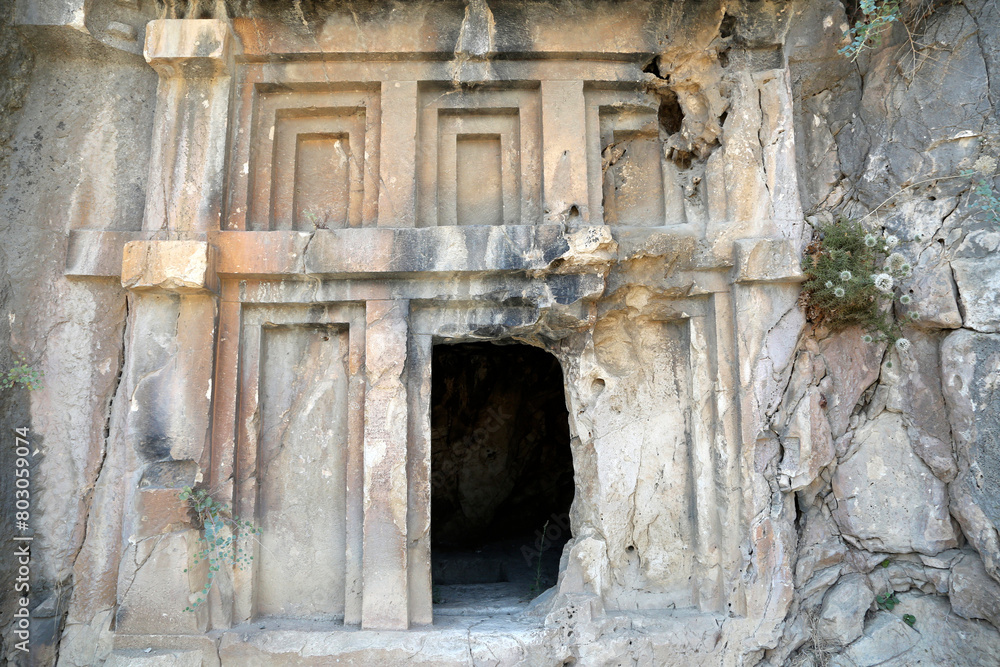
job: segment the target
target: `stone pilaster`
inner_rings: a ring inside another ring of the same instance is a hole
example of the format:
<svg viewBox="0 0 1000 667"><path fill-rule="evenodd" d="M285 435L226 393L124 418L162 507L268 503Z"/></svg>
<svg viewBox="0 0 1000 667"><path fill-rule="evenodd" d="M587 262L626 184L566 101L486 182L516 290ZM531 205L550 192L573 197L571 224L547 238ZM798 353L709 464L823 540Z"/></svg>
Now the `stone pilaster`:
<svg viewBox="0 0 1000 667"><path fill-rule="evenodd" d="M209 482L213 377L219 283L215 272L216 252L203 233L219 229L223 196L225 149L235 39L227 22L215 20L158 20L148 24L144 56L160 76L143 230L155 233L156 240L128 242L123 250L121 284L130 291L130 313L124 378L130 403L126 427L128 471L134 491L126 501L124 532L128 545L122 557L118 581L118 631L127 634L187 634L203 632L209 624L208 603L193 613L182 611L198 597L205 581L205 561L194 567L193 555L202 548L197 528L191 524L179 492L184 487ZM212 595L212 625L228 625L232 595ZM217 588L227 588L228 575L224 570L216 576Z"/></svg>
<svg viewBox="0 0 1000 667"><path fill-rule="evenodd" d="M200 232L219 228L223 196L223 181L233 58L238 44L227 21L209 19L191 20L164 19L150 22L146 35L144 57L160 76L158 90L144 223L145 230L191 231Z"/></svg>
<svg viewBox="0 0 1000 667"><path fill-rule="evenodd" d="M409 628L407 522L408 489L407 470L408 414L407 385L407 349L409 305L407 301L379 300L367 302L366 351L367 388L365 399L364 448L364 518L362 626L367 629L405 629Z"/></svg>
<svg viewBox="0 0 1000 667"><path fill-rule="evenodd" d="M182 611L204 584L204 568L193 567L191 555L200 549L198 531L192 526L180 490L204 480L210 464L210 418L216 311L214 252L205 241L136 241L125 245L121 284L130 290L130 314L126 345L129 352L124 371L130 405L126 425L128 472L134 485L132 497L127 500L124 531L128 543L119 569L117 628L124 633L184 634L204 631L208 619L204 611L193 614Z"/></svg>
<svg viewBox="0 0 1000 667"><path fill-rule="evenodd" d="M579 130L586 126L586 105L583 81L546 81L541 84L542 108L542 132L545 144L543 157L544 187L544 222L566 222L574 227L587 224L591 221L588 199L588 187L586 134Z"/></svg>

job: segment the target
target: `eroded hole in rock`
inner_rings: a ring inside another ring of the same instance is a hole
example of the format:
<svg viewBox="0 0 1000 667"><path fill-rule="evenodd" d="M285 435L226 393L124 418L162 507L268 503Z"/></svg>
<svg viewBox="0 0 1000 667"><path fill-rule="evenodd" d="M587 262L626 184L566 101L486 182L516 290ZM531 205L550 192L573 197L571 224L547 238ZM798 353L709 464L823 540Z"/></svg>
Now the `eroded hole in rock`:
<svg viewBox="0 0 1000 667"><path fill-rule="evenodd" d="M440 612L447 608L486 607L501 611L504 606L523 603L555 584L562 548L570 537L569 512L574 493L573 467L562 371L557 359L545 351L525 345L498 345L487 342L435 346L432 365L432 397L431 526L434 597Z"/></svg>
<svg viewBox="0 0 1000 667"><path fill-rule="evenodd" d="M680 131L682 127L684 116L676 94L672 91L660 92L660 102L658 110L658 118L659 124L663 132L670 135Z"/></svg>

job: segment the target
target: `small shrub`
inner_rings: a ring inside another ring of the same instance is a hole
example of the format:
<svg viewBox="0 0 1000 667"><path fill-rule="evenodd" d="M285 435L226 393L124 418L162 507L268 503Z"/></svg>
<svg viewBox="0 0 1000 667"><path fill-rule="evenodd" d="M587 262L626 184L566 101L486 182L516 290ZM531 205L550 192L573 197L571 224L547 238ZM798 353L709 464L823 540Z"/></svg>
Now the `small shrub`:
<svg viewBox="0 0 1000 667"><path fill-rule="evenodd" d="M41 380L43 376L43 372L35 369L28 365L23 357L9 369L4 373L0 374L0 388L4 389L8 389L14 386L19 385L30 391L42 389Z"/></svg>
<svg viewBox="0 0 1000 667"><path fill-rule="evenodd" d="M976 161L972 169L961 172L961 176L967 176L972 178L973 193L974 197L972 205L984 212L988 221L994 224L1000 223L1000 199L993 185L993 180L997 166L997 160L990 156L983 156Z"/></svg>
<svg viewBox="0 0 1000 667"><path fill-rule="evenodd" d="M253 559L252 548L245 540L240 540L241 533L247 535L258 535L262 532L250 522L233 518L230 507L212 497L207 490L184 487L179 497L188 503L190 508L195 514L202 530L203 549L194 556L193 561L195 565L207 560L208 568L206 582L195 601L184 611L193 611L205 601L214 582L214 578L223 566L237 566L241 569L248 567Z"/></svg>
<svg viewBox="0 0 1000 667"><path fill-rule="evenodd" d="M858 19L853 26L844 35L850 39L850 43L841 48L838 52L853 61L866 49L876 46L880 43L883 32L886 27L900 18L900 4L898 0L884 0L880 2L873 0L860 0L859 9L863 17Z"/></svg>
<svg viewBox="0 0 1000 667"><path fill-rule="evenodd" d="M904 256L894 250L899 241L896 237L867 230L861 223L842 219L818 227L817 239L807 247L802 266L808 280L803 284L802 301L808 319L817 324L824 324L835 331L858 324L867 331L865 342L885 339L895 344L902 353L909 349L909 341L901 337L901 324L893 322L888 315L898 280L910 276L912 268ZM912 299L905 294L900 303L907 306ZM916 319L916 312L911 310L910 319Z"/></svg>

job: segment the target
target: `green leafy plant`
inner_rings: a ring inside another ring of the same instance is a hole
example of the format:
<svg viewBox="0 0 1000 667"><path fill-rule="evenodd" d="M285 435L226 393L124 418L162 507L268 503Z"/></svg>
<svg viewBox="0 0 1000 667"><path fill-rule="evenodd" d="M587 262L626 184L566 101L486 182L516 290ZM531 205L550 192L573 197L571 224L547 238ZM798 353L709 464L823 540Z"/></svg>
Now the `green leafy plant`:
<svg viewBox="0 0 1000 667"><path fill-rule="evenodd" d="M883 568L887 568L889 567L891 563L891 559L887 558L882 561L881 560L880 566Z"/></svg>
<svg viewBox="0 0 1000 667"><path fill-rule="evenodd" d="M865 341L888 340L902 352L909 350L910 342L901 336L902 323L891 320L889 313L898 281L912 274L912 267L903 255L894 250L899 242L897 237L866 229L863 223L842 219L818 226L816 240L807 247L802 265L807 278L802 288L802 304L810 321L838 330L857 324L866 330ZM910 305L913 299L908 295L902 295L899 302L904 306ZM918 319L916 311L908 311L907 320Z"/></svg>
<svg viewBox="0 0 1000 667"><path fill-rule="evenodd" d="M0 374L0 388L7 389L19 385L30 391L42 389L41 380L43 376L43 372L35 369L28 365L25 359L21 357L19 363L16 363L4 373Z"/></svg>
<svg viewBox="0 0 1000 667"><path fill-rule="evenodd" d="M917 620L915 616L911 614L904 614L902 617L903 622L907 624L908 626L913 627Z"/></svg>
<svg viewBox="0 0 1000 667"><path fill-rule="evenodd" d="M873 0L860 0L859 9L862 16L855 23L845 34L851 41L837 52L854 61L866 49L876 46L880 43L884 30L887 26L900 18L900 5L899 0L884 0L880 2Z"/></svg>
<svg viewBox="0 0 1000 667"><path fill-rule="evenodd" d="M179 496L180 500L186 501L201 527L204 548L193 557L193 564L197 565L202 562L207 562L207 573L205 585L195 600L185 611L193 611L205 601L217 575L223 566L236 566L243 570L250 565L253 559L252 548L245 540L240 539L243 535L252 536L259 535L262 531L250 522L234 518L230 506L212 497L207 490L184 487Z"/></svg>
<svg viewBox="0 0 1000 667"><path fill-rule="evenodd" d="M876 602L879 610L892 611L900 602L894 592L890 591L890 592L883 593L876 596Z"/></svg>
<svg viewBox="0 0 1000 667"><path fill-rule="evenodd" d="M960 175L972 178L973 193L974 197L972 205L985 213L987 220L995 224L1000 223L1000 200L993 184L993 180L997 166L997 160L990 156L982 156L975 162L972 169L962 171Z"/></svg>

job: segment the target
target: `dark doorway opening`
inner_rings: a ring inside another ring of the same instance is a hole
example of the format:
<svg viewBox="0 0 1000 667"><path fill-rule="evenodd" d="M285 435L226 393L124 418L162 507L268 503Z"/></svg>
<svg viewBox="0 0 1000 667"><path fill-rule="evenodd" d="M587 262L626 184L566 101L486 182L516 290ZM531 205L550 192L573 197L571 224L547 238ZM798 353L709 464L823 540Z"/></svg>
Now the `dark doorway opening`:
<svg viewBox="0 0 1000 667"><path fill-rule="evenodd" d="M518 344L464 343L434 346L432 368L431 534L435 613L470 613L469 608L498 613L520 606L555 583L563 547L571 536L569 514L575 487L562 369L555 357L540 349Z"/></svg>

